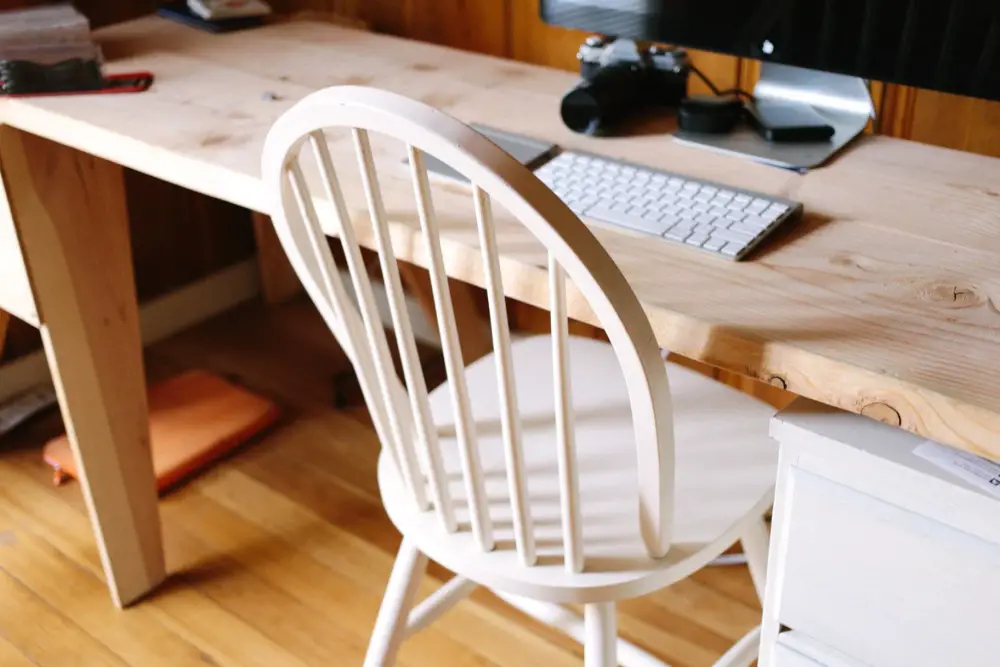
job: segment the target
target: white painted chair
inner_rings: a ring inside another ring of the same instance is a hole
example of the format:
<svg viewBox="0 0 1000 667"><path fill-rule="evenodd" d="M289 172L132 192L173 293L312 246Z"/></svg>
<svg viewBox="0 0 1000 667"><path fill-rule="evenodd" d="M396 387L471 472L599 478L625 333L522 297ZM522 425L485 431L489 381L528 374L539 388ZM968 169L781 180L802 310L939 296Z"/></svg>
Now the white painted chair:
<svg viewBox="0 0 1000 667"><path fill-rule="evenodd" d="M649 322L625 278L587 227L526 168L464 123L418 102L372 88L338 87L311 94L286 113L268 134L263 160L264 180L274 197L274 225L291 262L326 321L352 361L384 451L379 464L379 484L387 512L403 537L364 665L392 665L401 641L428 625L481 584L527 613L584 641L587 667L663 665L644 650L617 638L615 601L656 591L702 568L738 540L742 542L758 593L764 589L768 535L763 516L772 503L777 461L777 447L768 437L769 406L675 364L664 364ZM406 146L413 188L414 202L427 252L448 381L429 394L422 375L391 242L385 204L373 160L369 133L385 134ZM463 368L424 154L433 155L469 178L487 284L494 353ZM552 335L512 341L508 329L491 199L515 216L547 249ZM325 129L350 128L369 211L351 221ZM357 241L361 229L375 236L406 386L397 378ZM567 335L566 278L575 284L608 334L611 344ZM457 575L428 599L415 606L415 591L430 557ZM351 299L331 256L323 230L340 235L357 301ZM757 657L758 630L745 636L717 665L747 665ZM584 619L557 603L583 603Z"/></svg>

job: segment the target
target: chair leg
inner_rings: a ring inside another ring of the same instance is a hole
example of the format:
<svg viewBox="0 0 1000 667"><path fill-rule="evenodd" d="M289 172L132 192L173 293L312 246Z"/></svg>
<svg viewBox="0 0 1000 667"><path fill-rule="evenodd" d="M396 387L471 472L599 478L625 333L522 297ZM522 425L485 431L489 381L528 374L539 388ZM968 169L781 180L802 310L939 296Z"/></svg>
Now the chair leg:
<svg viewBox="0 0 1000 667"><path fill-rule="evenodd" d="M564 633L581 644L586 644L588 633L585 621L575 613L558 604L539 601L490 589L492 593L516 609L541 623ZM623 638L618 637L616 654L619 664L623 667L671 667L656 656Z"/></svg>
<svg viewBox="0 0 1000 667"><path fill-rule="evenodd" d="M375 624L363 667L390 667L394 664L399 647L405 635L408 616L421 580L427 567L427 558L409 539L403 538Z"/></svg>
<svg viewBox="0 0 1000 667"><path fill-rule="evenodd" d="M728 650L714 665L714 667L750 667L758 657L760 642L760 638L761 628L758 626L749 632Z"/></svg>
<svg viewBox="0 0 1000 667"><path fill-rule="evenodd" d="M765 590L765 585L767 573L770 534L768 526L764 518L760 517L759 519L751 523L743 532L740 539L747 561L748 568L760 601L763 605Z"/></svg>
<svg viewBox="0 0 1000 667"><path fill-rule="evenodd" d="M617 654L617 628L615 603L611 602L585 604L584 617L586 636L584 649L585 657L585 667L618 667Z"/></svg>

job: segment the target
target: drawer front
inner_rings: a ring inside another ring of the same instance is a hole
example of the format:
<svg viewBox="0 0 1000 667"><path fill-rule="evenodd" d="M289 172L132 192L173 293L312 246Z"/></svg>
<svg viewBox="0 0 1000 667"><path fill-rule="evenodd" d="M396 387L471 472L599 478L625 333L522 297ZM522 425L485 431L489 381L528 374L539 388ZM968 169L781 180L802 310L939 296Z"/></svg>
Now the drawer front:
<svg viewBox="0 0 1000 667"><path fill-rule="evenodd" d="M814 660L782 644L778 644L775 650L773 663L774 667L826 667L823 663Z"/></svg>
<svg viewBox="0 0 1000 667"><path fill-rule="evenodd" d="M860 663L821 644L799 632L791 631L779 635L775 649L773 667L866 667Z"/></svg>
<svg viewBox="0 0 1000 667"><path fill-rule="evenodd" d="M937 667L948 665L995 667L998 663L995 642L1000 615L1000 546L793 467L785 500L786 541L777 600L779 622L872 667Z"/></svg>

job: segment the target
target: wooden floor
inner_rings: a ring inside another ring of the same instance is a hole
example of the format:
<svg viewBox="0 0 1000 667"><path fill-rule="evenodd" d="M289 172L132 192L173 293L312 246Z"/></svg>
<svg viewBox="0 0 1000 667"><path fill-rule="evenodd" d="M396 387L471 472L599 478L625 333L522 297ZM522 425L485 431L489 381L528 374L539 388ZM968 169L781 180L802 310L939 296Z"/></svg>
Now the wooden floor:
<svg viewBox="0 0 1000 667"><path fill-rule="evenodd" d="M359 666L400 538L381 508L374 474L378 445L361 409L333 410L335 377L346 370L346 363L310 308L298 303L269 311L249 305L156 346L148 354L149 374L156 379L193 366L216 371L272 398L286 408L286 419L267 435L163 499L162 509L171 581L153 596L126 612L114 610L106 591L78 484L54 488L39 452L40 443L60 430L57 415L41 419L0 439L0 667L129 665L144 667L224 666L228 667ZM622 633L677 667L709 665L759 620L760 609L746 567L711 567L663 592L624 603L618 617ZM516 613L482 590L403 646L399 664L414 667L446 666L557 667L582 664L578 645ZM423 595L438 587L449 573L433 567L422 588Z"/></svg>

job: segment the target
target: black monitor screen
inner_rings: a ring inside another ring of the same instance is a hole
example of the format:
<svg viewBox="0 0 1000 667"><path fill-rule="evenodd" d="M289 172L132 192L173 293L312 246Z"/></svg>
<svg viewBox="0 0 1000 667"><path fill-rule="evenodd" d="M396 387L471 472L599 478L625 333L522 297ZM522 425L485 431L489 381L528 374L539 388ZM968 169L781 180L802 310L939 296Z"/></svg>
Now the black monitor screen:
<svg viewBox="0 0 1000 667"><path fill-rule="evenodd" d="M661 42L892 82L991 99L1000 99L1000 0L541 0L541 15L545 22L609 35Z"/></svg>

